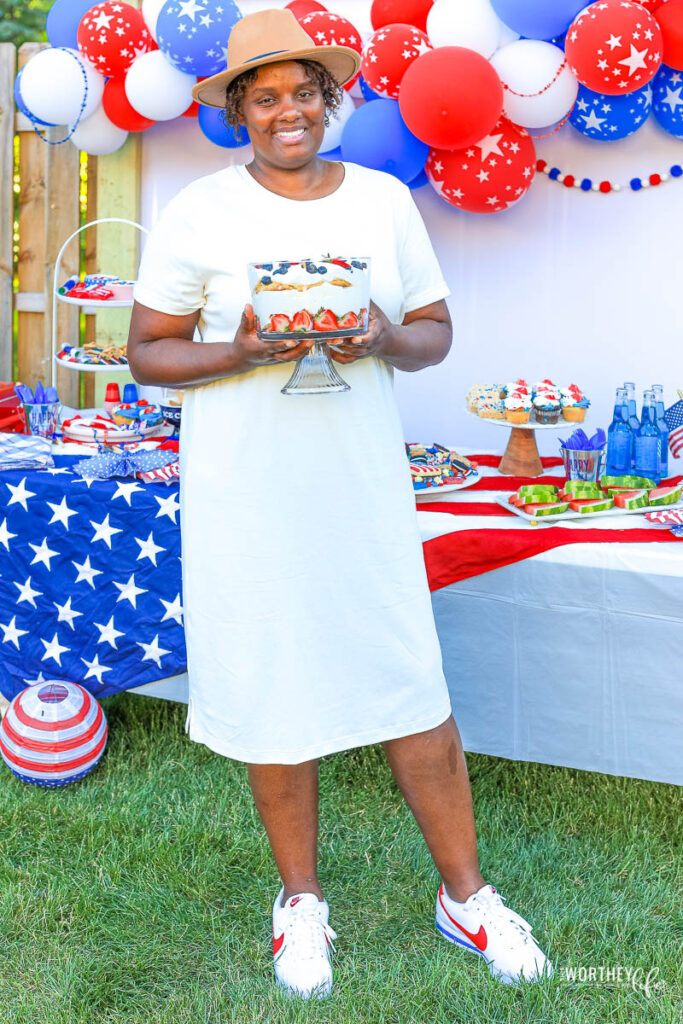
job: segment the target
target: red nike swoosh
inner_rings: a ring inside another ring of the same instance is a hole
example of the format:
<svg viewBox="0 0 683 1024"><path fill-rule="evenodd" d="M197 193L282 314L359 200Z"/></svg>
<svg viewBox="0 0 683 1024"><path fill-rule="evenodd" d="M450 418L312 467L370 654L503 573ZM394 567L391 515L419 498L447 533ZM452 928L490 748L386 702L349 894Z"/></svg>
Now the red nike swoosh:
<svg viewBox="0 0 683 1024"><path fill-rule="evenodd" d="M482 952L486 949L487 943L487 936L483 924L475 935L468 931L453 918L448 912L443 902L442 895L442 888L439 889L439 900L442 908L451 922L461 931L465 934L470 941Z"/></svg>
<svg viewBox="0 0 683 1024"><path fill-rule="evenodd" d="M277 939L273 935L273 955L276 956L280 950L283 944L285 936L284 931Z"/></svg>

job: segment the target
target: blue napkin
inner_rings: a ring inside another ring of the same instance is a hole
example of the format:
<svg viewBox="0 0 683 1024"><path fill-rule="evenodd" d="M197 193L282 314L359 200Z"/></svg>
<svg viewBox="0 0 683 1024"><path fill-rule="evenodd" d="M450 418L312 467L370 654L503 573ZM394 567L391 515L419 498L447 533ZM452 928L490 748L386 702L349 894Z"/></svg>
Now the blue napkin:
<svg viewBox="0 0 683 1024"><path fill-rule="evenodd" d="M178 456L176 452L164 450L151 450L153 451L129 453L124 451L114 451L104 452L75 464L74 469L82 477L89 479L105 480L121 476L134 476L139 472L145 472L159 468L177 460Z"/></svg>

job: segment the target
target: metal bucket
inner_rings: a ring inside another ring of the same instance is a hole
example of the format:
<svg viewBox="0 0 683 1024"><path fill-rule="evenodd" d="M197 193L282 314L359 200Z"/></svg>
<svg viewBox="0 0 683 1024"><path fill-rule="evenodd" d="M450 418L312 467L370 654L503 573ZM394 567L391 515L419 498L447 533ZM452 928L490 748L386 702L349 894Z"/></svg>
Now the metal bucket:
<svg viewBox="0 0 683 1024"><path fill-rule="evenodd" d="M561 448L567 479L598 482L601 474L601 466L605 450L574 450Z"/></svg>

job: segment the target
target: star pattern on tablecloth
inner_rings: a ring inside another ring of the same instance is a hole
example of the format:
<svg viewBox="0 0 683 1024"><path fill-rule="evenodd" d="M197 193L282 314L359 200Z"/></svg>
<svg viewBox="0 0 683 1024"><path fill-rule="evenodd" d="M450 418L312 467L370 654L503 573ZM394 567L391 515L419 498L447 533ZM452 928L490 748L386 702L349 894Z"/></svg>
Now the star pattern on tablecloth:
<svg viewBox="0 0 683 1024"><path fill-rule="evenodd" d="M11 697L25 686L55 675L93 688L99 696L185 671L181 577L178 482L144 484L137 480L84 480L74 475L73 466L78 460L62 457L51 471L8 470L0 484L0 688Z"/></svg>

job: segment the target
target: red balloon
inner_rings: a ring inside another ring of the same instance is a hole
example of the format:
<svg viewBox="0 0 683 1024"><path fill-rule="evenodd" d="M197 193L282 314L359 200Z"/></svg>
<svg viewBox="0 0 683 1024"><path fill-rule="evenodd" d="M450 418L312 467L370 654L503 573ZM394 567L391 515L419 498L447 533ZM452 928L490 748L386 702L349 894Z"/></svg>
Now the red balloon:
<svg viewBox="0 0 683 1024"><path fill-rule="evenodd" d="M341 16L324 11L315 11L301 19L300 23L305 30L318 45L326 46L331 45L340 45L350 47L362 55L362 39L361 34L350 21ZM358 77L360 71L354 78L345 84L344 88L348 91L352 86Z"/></svg>
<svg viewBox="0 0 683 1024"><path fill-rule="evenodd" d="M408 24L393 24L385 27L374 33L364 47L361 72L368 86L379 95L394 99L398 98L400 85L407 69L413 61L433 48L426 34Z"/></svg>
<svg viewBox="0 0 683 1024"><path fill-rule="evenodd" d="M406 23L414 26L426 32L426 20L434 0L373 0L370 13L372 28L376 30L386 25L397 23Z"/></svg>
<svg viewBox="0 0 683 1024"><path fill-rule="evenodd" d="M520 200L531 186L536 170L536 155L532 138L525 129L502 116L490 133L473 145L456 151L431 149L425 169L431 185L443 199L462 210L475 213L493 213L505 210Z"/></svg>
<svg viewBox="0 0 683 1024"><path fill-rule="evenodd" d="M125 91L125 79L121 78L117 79L111 78L105 84L102 102L107 117L118 127L127 131L140 132L150 127L155 121L144 117L135 110L128 101Z"/></svg>
<svg viewBox="0 0 683 1024"><path fill-rule="evenodd" d="M417 58L408 68L402 80L399 98L400 111L405 122L411 132L432 147L451 150L469 146L486 135L498 121L503 109L503 89L501 81L489 61L475 51L463 47L443 46L432 50Z"/></svg>
<svg viewBox="0 0 683 1024"><path fill-rule="evenodd" d="M327 8L316 0L291 0L285 5L286 9L290 9L299 21L312 12L327 11Z"/></svg>
<svg viewBox="0 0 683 1024"><path fill-rule="evenodd" d="M581 83L593 91L610 95L624 95L643 87L654 77L662 62L662 33L654 17L639 3L628 0L601 0L580 12L570 26L566 34L565 51L569 67Z"/></svg>
<svg viewBox="0 0 683 1024"><path fill-rule="evenodd" d="M123 76L136 57L157 47L147 27L141 12L129 4L111 0L107 0L90 8L82 18L77 31L78 50L102 74L106 76Z"/></svg>
<svg viewBox="0 0 683 1024"><path fill-rule="evenodd" d="M669 2L658 8L656 13L655 18L661 29L663 40L663 60L665 64L678 70L683 70L683 2L679 0L669 0Z"/></svg>

